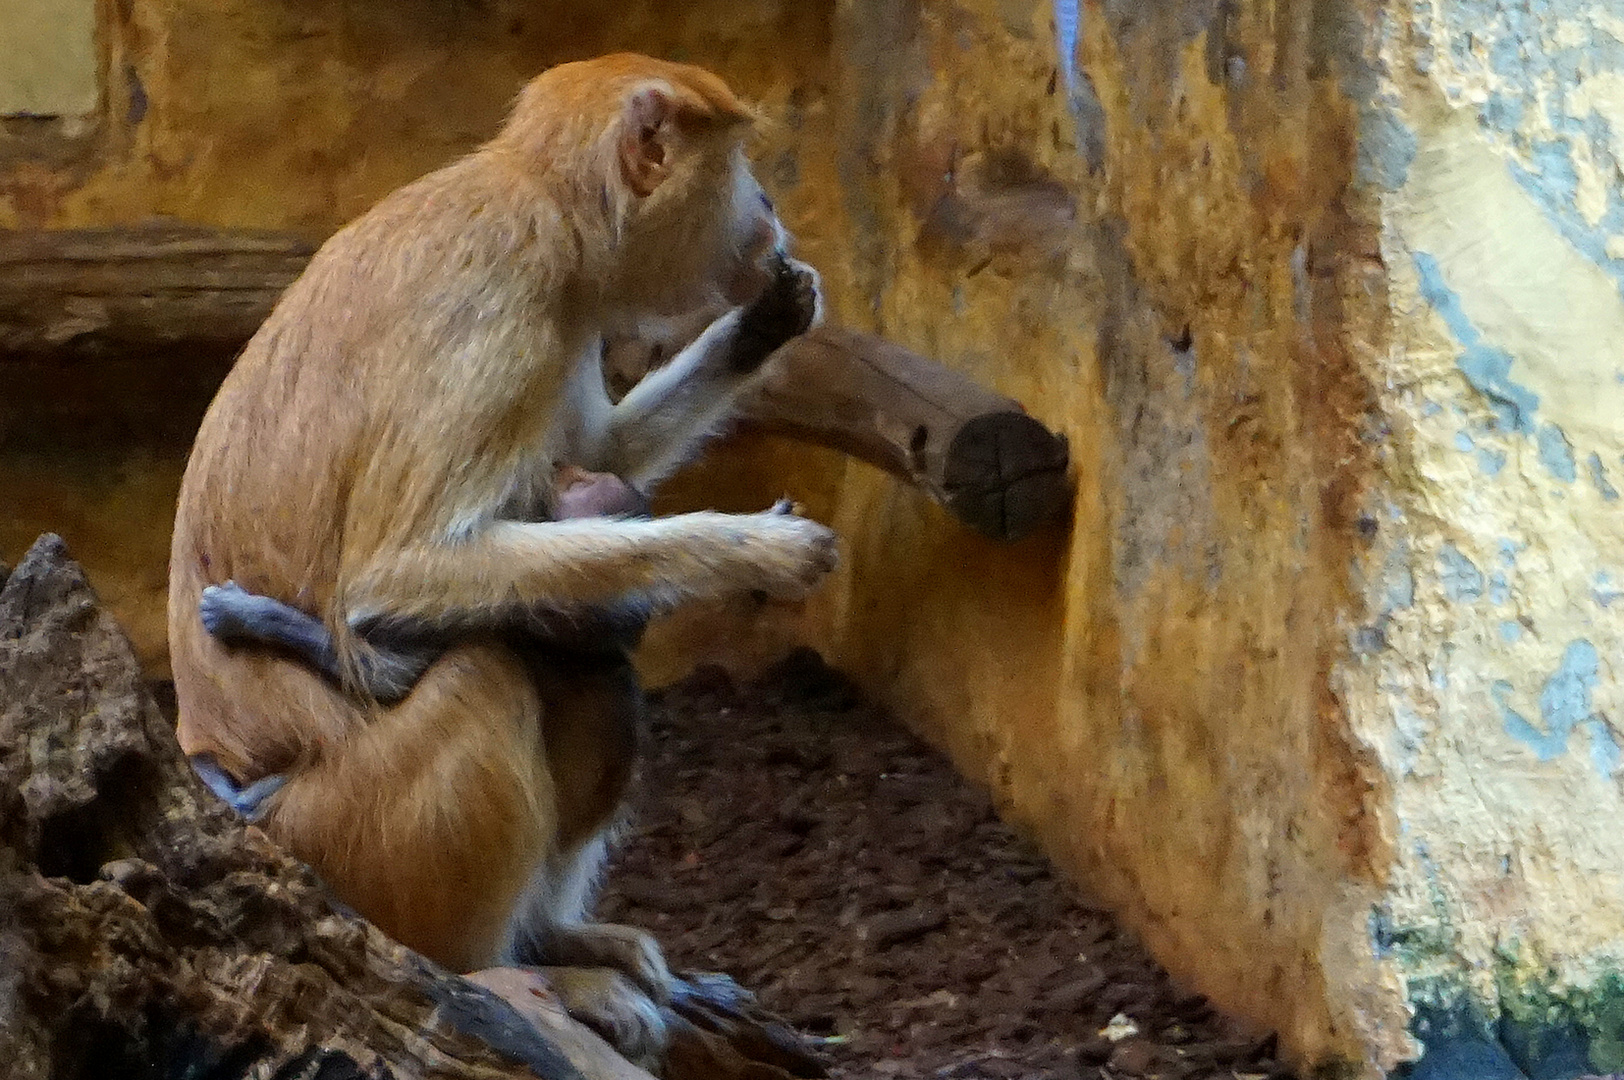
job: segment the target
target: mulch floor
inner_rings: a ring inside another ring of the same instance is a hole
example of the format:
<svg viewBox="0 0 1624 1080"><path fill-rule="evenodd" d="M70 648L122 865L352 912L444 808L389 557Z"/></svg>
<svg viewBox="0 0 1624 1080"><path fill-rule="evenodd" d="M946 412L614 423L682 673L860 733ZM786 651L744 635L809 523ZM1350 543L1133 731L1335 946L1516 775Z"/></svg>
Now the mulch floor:
<svg viewBox="0 0 1624 1080"><path fill-rule="evenodd" d="M805 1032L833 1037L826 1050L831 1075L912 1078L1288 1078L1292 1074L1275 1060L1275 1039L1248 1034L1198 996L1180 991L1133 938L1057 876L1040 852L997 819L986 796L958 777L940 756L871 704L809 651L801 651L756 683L739 687L714 668L655 694L633 824L612 866L598 909L599 917L645 926L658 936L674 969L725 971Z"/></svg>

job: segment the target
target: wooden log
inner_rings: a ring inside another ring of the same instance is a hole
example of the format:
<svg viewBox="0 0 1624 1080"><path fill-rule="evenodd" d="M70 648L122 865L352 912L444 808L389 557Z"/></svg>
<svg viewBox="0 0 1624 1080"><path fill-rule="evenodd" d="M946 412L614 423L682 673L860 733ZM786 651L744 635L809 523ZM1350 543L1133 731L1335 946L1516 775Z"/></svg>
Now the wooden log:
<svg viewBox="0 0 1624 1080"><path fill-rule="evenodd" d="M314 874L234 815L197 780L145 685L129 646L55 536L45 536L7 576L0 565L0 1063L13 1080L115 1076L377 1080L393 1077L565 1080L652 1080L566 1014L535 973L496 969L468 979L444 971L333 904ZM776 1080L823 1074L790 1034L724 980L724 993L709 993L706 978L694 976L667 1019L678 1035L661 1072L669 1079Z"/></svg>
<svg viewBox="0 0 1624 1080"><path fill-rule="evenodd" d="M181 225L97 229L0 231L0 354L78 356L149 350L176 345L236 349L246 342L270 311L282 291L300 274L316 248L306 240L286 233L213 229Z"/></svg>
<svg viewBox="0 0 1624 1080"><path fill-rule="evenodd" d="M101 358L112 368L134 356L143 372L164 350L235 351L250 337L314 252L310 243L288 234L213 230L189 226L146 226L84 230L0 232L0 358L22 358L11 370L15 392L43 398L8 424L21 433L95 424L98 413L120 411L122 401L141 402L143 415L153 411L129 372L119 368L115 402L95 397L93 386L75 391L97 406L72 412L73 394L59 394L55 358ZM964 522L989 537L1012 541L1065 514L1070 504L1067 442L1027 414L1020 404L981 386L965 375L873 335L826 326L792 342L772 358L760 390L747 404L741 427L833 448L864 460L918 487ZM172 413L188 422L207 402L175 402L178 375L160 378Z"/></svg>
<svg viewBox="0 0 1624 1080"><path fill-rule="evenodd" d="M773 355L758 387L744 405L741 427L837 449L913 483L974 529L996 539L1014 541L1064 514L1070 506L1067 442L1026 413L1020 403L984 388L969 377L876 336L826 325L790 342Z"/></svg>

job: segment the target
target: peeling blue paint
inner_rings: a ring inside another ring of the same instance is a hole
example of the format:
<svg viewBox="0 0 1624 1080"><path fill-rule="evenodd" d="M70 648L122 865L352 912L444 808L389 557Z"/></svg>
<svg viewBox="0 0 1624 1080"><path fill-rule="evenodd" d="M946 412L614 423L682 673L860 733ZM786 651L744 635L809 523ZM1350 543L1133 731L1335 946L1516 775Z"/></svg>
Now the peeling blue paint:
<svg viewBox="0 0 1624 1080"><path fill-rule="evenodd" d="M1511 736L1528 745L1540 761L1553 760L1566 750L1567 731L1545 733L1536 728L1524 717L1509 706L1508 699L1514 689L1509 682L1498 680L1491 687L1491 695L1502 712L1504 730Z"/></svg>
<svg viewBox="0 0 1624 1080"><path fill-rule="evenodd" d="M1499 632L1503 642L1512 643L1520 639L1524 631L1523 625L1515 620L1504 620L1499 625Z"/></svg>
<svg viewBox="0 0 1624 1080"><path fill-rule="evenodd" d="M1480 471L1485 475L1491 477L1498 475L1505 466L1507 459L1506 453L1500 450L1478 449L1477 454L1477 461Z"/></svg>
<svg viewBox="0 0 1624 1080"><path fill-rule="evenodd" d="M1437 415L1442 411L1442 406L1435 401L1428 400L1422 405L1421 412L1421 416L1427 418Z"/></svg>
<svg viewBox="0 0 1624 1080"><path fill-rule="evenodd" d="M1440 691L1447 690L1450 684L1449 668L1456 646L1451 642L1446 641L1442 645L1437 655L1428 665L1430 683L1435 689Z"/></svg>
<svg viewBox="0 0 1624 1080"><path fill-rule="evenodd" d="M1492 604L1501 605L1508 603L1510 599L1510 592L1509 581L1503 573L1495 572L1490 576L1489 591L1489 597Z"/></svg>
<svg viewBox="0 0 1624 1080"><path fill-rule="evenodd" d="M1475 443L1471 435L1465 431L1458 431L1455 436L1453 442L1456 449L1462 452L1471 452L1475 447Z"/></svg>
<svg viewBox="0 0 1624 1080"><path fill-rule="evenodd" d="M1456 0L1449 20L1454 28L1447 45L1464 70L1477 66L1484 45L1498 85L1478 111L1478 124L1491 138L1515 151L1506 165L1511 176L1532 197L1544 215L1574 248L1603 269L1624 292L1624 261L1606 251L1607 238L1624 230L1624 190L1613 180L1606 185L1606 204L1600 221L1593 223L1578 210L1574 155L1580 142L1586 143L1596 169L1605 177L1617 177L1624 163L1615 147L1623 133L1612 131L1606 119L1595 112L1582 116L1568 115L1570 99L1546 88L1575 86L1591 72L1624 70L1624 42L1600 27L1578 0L1557 4L1495 0ZM1559 45L1554 39L1555 28L1565 18L1569 26L1585 28L1585 40ZM1525 129L1542 133L1532 138Z"/></svg>
<svg viewBox="0 0 1624 1080"><path fill-rule="evenodd" d="M1542 689L1539 701L1542 718L1550 729L1562 727L1570 729L1591 714L1591 690L1596 682L1599 668L1599 654L1590 640L1579 638L1569 644L1557 669Z"/></svg>
<svg viewBox="0 0 1624 1080"><path fill-rule="evenodd" d="M1624 597L1624 591L1617 590L1612 585L1609 574L1603 570L1595 574L1592 596L1601 607L1608 608L1616 600Z"/></svg>
<svg viewBox="0 0 1624 1080"><path fill-rule="evenodd" d="M1061 73L1069 107L1075 121L1079 148L1091 169L1098 169L1103 165L1105 150L1105 116L1092 81L1085 72L1079 70L1076 55L1080 32L1081 6L1078 0L1054 0L1053 6L1058 69Z"/></svg>
<svg viewBox="0 0 1624 1080"><path fill-rule="evenodd" d="M1068 94L1076 89L1076 50L1079 34L1079 0L1054 0L1054 11L1056 26L1056 36L1059 64Z"/></svg>
<svg viewBox="0 0 1624 1080"><path fill-rule="evenodd" d="M1536 438L1539 458L1546 469L1552 476L1565 482L1573 482L1577 475L1576 466L1572 448L1562 430L1554 423L1546 423L1540 426Z"/></svg>
<svg viewBox="0 0 1624 1080"><path fill-rule="evenodd" d="M1438 261L1428 253L1416 251L1411 255L1419 276L1419 285L1422 296L1444 320L1450 332L1463 349L1456 362L1470 384L1488 399L1502 428L1531 434L1534 430L1533 414L1539 404L1539 398L1534 392L1512 380L1510 374L1514 358L1503 349L1485 344L1462 308L1458 296L1445 282Z"/></svg>
<svg viewBox="0 0 1624 1080"><path fill-rule="evenodd" d="M1403 186L1418 149L1418 141L1414 131L1391 109L1375 103L1361 110L1360 127L1361 133L1356 153L1356 174L1361 184L1395 192Z"/></svg>
<svg viewBox="0 0 1624 1080"><path fill-rule="evenodd" d="M1599 673L1599 654L1591 642L1581 637L1568 645L1556 671L1546 680L1539 698L1540 715L1546 731L1542 732L1505 703L1512 689L1509 683L1497 681L1490 690L1502 710L1507 733L1527 744L1541 761L1551 760L1565 752L1569 736L1574 729L1592 718L1592 692ZM1593 736L1592 755L1598 754L1597 744Z"/></svg>
<svg viewBox="0 0 1624 1080"><path fill-rule="evenodd" d="M1494 91L1483 104L1480 113L1480 122L1492 129L1503 131L1514 131L1521 126L1526 106L1522 100L1499 91Z"/></svg>
<svg viewBox="0 0 1624 1080"><path fill-rule="evenodd" d="M1616 501L1619 497L1619 493L1609 482L1606 470L1599 453L1592 452L1587 458L1592 480L1605 501Z"/></svg>
<svg viewBox="0 0 1624 1080"><path fill-rule="evenodd" d="M1598 773L1604 778L1609 778L1618 771L1624 760L1624 755L1607 724L1596 717L1586 721L1585 728L1590 737L1592 762Z"/></svg>
<svg viewBox="0 0 1624 1080"><path fill-rule="evenodd" d="M1414 601L1414 578L1408 567L1401 566L1387 576L1384 600L1384 614L1410 607Z"/></svg>
<svg viewBox="0 0 1624 1080"><path fill-rule="evenodd" d="M1502 564L1508 568L1515 568L1517 554L1525 548L1527 544L1519 544L1508 538L1501 538L1498 543L1498 556Z"/></svg>
<svg viewBox="0 0 1624 1080"><path fill-rule="evenodd" d="M1483 575L1467 556L1462 553L1453 543L1446 543L1439 552L1440 577L1447 597L1453 601L1474 601L1481 597L1484 585Z"/></svg>
<svg viewBox="0 0 1624 1080"><path fill-rule="evenodd" d="M1592 226L1576 210L1577 179L1571 159L1572 143L1565 141L1539 141L1531 147L1531 156L1539 170L1532 171L1513 161L1507 164L1513 177L1538 203L1543 215L1573 247L1608 274L1624 293L1624 262L1608 255L1606 245L1609 234L1617 230L1624 221L1624 207L1615 191L1610 192L1609 206L1597 226ZM1606 147L1605 142L1598 148L1592 140L1592 154Z"/></svg>

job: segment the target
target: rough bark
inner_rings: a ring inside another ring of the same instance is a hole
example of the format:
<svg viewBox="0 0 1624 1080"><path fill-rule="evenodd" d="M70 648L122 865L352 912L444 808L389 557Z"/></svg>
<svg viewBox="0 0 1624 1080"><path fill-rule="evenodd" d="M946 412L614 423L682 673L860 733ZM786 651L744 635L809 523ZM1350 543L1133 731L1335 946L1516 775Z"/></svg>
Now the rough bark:
<svg viewBox="0 0 1624 1080"><path fill-rule="evenodd" d="M288 1080L406 1077L649 1080L563 1011L536 975L515 971L482 973L478 982L445 972L333 904L314 874L228 810L196 780L148 690L127 642L55 535L42 537L0 587L0 1055L15 1080L137 1076L229 1080L250 1075ZM681 1035L663 1071L668 1078L817 1075L816 1067L783 1028L755 1011L747 997L732 1001L699 981L671 1019Z"/></svg>

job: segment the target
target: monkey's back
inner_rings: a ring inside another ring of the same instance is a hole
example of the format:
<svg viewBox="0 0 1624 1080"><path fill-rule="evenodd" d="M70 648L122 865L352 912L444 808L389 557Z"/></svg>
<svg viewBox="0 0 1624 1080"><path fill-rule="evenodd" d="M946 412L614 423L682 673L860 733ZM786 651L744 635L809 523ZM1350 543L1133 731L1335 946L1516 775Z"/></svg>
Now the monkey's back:
<svg viewBox="0 0 1624 1080"><path fill-rule="evenodd" d="M479 350L522 350L528 342L493 341L485 323L524 288L526 301L539 285L519 256L534 231L487 212L497 195L476 159L465 159L398 190L328 240L244 349L200 424L181 487L171 550L169 636L184 749L213 752L233 772L250 775L277 770L366 721L362 708L300 665L266 652L225 649L206 635L197 611L202 588L229 580L323 617L339 639L349 634L341 604L344 575L387 549L447 528L461 503L478 505L483 480L508 466L497 443L517 438L526 414L489 387L502 373L455 369L460 356ZM507 291L493 298L467 286L469 267Z"/></svg>

